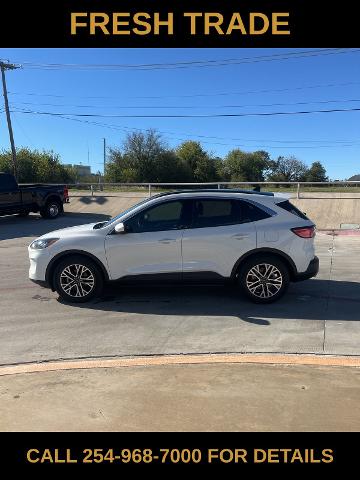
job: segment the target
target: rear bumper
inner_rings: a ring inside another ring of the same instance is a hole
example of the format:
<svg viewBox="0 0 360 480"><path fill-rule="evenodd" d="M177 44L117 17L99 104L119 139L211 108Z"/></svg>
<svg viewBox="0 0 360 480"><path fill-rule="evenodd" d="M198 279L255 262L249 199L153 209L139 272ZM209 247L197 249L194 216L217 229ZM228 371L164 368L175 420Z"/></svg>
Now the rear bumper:
<svg viewBox="0 0 360 480"><path fill-rule="evenodd" d="M305 272L298 273L294 275L293 281L296 281L294 282L305 280L314 277L318 274L319 268L319 259L316 255L313 260L311 260L307 269Z"/></svg>

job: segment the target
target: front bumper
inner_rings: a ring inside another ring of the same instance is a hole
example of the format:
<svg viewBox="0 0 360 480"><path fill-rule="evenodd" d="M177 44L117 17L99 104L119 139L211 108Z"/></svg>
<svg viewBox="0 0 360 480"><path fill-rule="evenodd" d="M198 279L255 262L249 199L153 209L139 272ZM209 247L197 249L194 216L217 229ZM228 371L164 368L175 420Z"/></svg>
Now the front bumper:
<svg viewBox="0 0 360 480"><path fill-rule="evenodd" d="M50 257L47 251L41 250L34 250L29 247L28 249L30 262L29 275L30 280L37 281L46 281L46 270L50 260Z"/></svg>
<svg viewBox="0 0 360 480"><path fill-rule="evenodd" d="M36 284L44 288L50 288L47 282L42 280L35 280L30 278L31 281Z"/></svg>
<svg viewBox="0 0 360 480"><path fill-rule="evenodd" d="M307 269L305 272L298 273L294 275L293 281L296 281L294 282L305 280L314 277L318 274L319 268L319 259L316 255L313 260L311 260Z"/></svg>

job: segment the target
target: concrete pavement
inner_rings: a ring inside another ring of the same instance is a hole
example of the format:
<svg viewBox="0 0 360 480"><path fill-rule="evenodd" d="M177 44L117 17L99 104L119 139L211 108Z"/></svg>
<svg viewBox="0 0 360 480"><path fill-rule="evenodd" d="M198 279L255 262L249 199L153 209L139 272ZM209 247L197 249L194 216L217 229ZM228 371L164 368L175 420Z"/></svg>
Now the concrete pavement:
<svg viewBox="0 0 360 480"><path fill-rule="evenodd" d="M175 365L67 371L17 375L0 378L0 402L1 406L0 431L337 431L360 431L360 408L359 399L360 369L343 367L328 367L272 365L227 364L207 365Z"/></svg>

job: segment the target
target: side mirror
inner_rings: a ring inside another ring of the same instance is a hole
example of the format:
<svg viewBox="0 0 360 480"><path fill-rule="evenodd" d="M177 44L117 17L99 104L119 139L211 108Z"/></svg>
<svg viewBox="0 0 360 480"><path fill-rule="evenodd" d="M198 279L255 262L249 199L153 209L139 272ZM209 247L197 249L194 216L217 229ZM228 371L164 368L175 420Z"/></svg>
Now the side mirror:
<svg viewBox="0 0 360 480"><path fill-rule="evenodd" d="M125 231L125 225L122 223L118 223L115 227L115 229L114 229L116 233L125 233L126 229Z"/></svg>

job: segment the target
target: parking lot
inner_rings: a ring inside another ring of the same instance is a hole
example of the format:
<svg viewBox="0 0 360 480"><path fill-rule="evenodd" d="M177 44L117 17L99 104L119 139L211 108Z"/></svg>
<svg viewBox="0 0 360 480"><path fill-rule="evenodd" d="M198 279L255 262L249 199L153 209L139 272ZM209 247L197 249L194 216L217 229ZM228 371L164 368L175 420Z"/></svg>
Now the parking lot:
<svg viewBox="0 0 360 480"><path fill-rule="evenodd" d="M83 213L68 213L55 221L46 221L33 214L25 219L14 217L0 217L0 361L1 365L52 360L163 354L190 353L268 352L360 355L360 236L336 236L320 233L316 236L316 245L321 267L318 278L291 285L288 294L277 303L263 306L251 304L230 287L108 287L101 298L80 306L67 305L58 300L57 294L33 284L28 279L27 246L32 239L48 231L67 226L97 221L108 217Z"/></svg>

